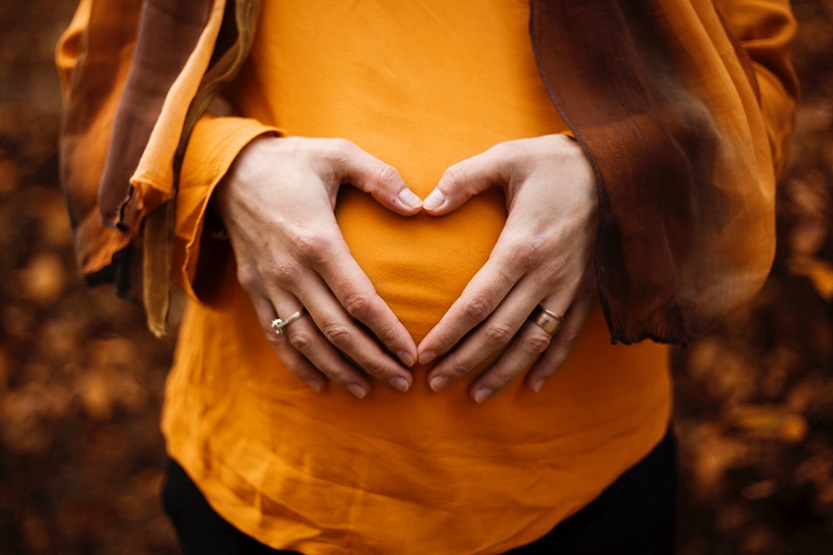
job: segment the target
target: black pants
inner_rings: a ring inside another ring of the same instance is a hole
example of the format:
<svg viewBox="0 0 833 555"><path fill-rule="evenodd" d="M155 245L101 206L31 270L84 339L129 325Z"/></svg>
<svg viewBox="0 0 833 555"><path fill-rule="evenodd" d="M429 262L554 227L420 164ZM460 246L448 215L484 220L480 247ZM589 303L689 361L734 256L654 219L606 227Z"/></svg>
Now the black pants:
<svg viewBox="0 0 833 555"><path fill-rule="evenodd" d="M574 515L555 526L548 534L532 543L509 551L511 555L563 554L568 555L668 555L673 553L676 505L676 443L670 430L661 442L644 458L621 476L593 501ZM180 466L171 459L163 492L164 507L175 527L184 555L271 555L295 553L271 549L239 531L221 517L210 507L202 494Z"/></svg>

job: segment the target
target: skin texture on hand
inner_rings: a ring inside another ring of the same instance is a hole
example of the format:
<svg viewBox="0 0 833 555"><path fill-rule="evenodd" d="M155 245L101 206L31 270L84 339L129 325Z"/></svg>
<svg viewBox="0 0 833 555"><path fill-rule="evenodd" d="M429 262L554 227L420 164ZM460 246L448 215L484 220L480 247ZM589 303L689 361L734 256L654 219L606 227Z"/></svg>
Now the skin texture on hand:
<svg viewBox="0 0 833 555"><path fill-rule="evenodd" d="M335 220L334 209L339 186L348 183L372 195L379 204L400 215L409 216L421 211L421 200L409 190L397 171L343 139L328 139L258 137L239 154L223 182L218 187L214 199L229 236L237 262L238 279L252 301L267 338L289 371L320 392L330 380L362 398L371 390L370 375L404 392L414 381L408 368L416 359L416 346L409 334L377 292L351 255ZM269 323L279 316L284 319L305 308L304 316L286 327L283 335L276 334ZM384 351L383 347L398 357L398 361Z"/></svg>
<svg viewBox="0 0 833 555"><path fill-rule="evenodd" d="M537 392L563 363L584 325L594 304L595 284L592 260L598 201L593 171L580 146L566 135L549 135L502 143L481 154L450 167L423 203L424 210L432 215L441 216L456 210L474 195L496 186L504 188L509 210L507 222L487 262L472 279L458 299L418 346L420 364L439 361L426 376L432 389L440 391L467 374L501 349L505 349L496 361L473 382L469 393L475 401L482 403L513 380L526 368L534 364L526 377L526 384ZM553 337L528 318L539 305L565 317L559 329Z"/></svg>

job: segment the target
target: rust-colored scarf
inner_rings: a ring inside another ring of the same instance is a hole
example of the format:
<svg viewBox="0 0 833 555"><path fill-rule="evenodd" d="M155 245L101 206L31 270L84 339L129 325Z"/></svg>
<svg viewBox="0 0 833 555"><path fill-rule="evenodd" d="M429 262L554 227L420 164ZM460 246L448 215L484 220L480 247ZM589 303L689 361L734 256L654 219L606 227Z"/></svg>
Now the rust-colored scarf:
<svg viewBox="0 0 833 555"><path fill-rule="evenodd" d="M599 186L600 205L596 263L599 290L613 340L629 343L648 337L661 341L685 343L752 298L766 278L774 251L774 166L750 62L726 29L712 1L532 0L531 34L541 73L558 111L592 161ZM140 253L144 255L144 298L152 330L160 334L165 328L170 287L170 249L177 160L194 122L218 87L232 78L250 47L258 3L240 0L228 11L223 0L153 0L124 2L94 1L84 47L88 54L79 61L68 98L62 143L63 174L82 270L90 279L116 281L126 292L128 269ZM217 50L198 90L186 98L171 98L172 85L190 58L207 42ZM141 187L144 167L154 164L172 167L154 187ZM211 42L204 37L217 10L233 13ZM155 136L174 126L178 140L147 155ZM174 101L191 105L185 117L167 118L161 106ZM100 148L105 139L110 151Z"/></svg>

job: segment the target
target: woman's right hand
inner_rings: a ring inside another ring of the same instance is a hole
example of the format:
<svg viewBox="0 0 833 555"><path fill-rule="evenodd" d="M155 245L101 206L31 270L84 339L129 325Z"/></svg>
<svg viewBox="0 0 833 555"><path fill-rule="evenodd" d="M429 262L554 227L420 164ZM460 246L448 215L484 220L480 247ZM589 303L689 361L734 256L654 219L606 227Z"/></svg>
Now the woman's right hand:
<svg viewBox="0 0 833 555"><path fill-rule="evenodd" d="M329 139L260 137L244 148L215 192L214 202L227 230L236 258L238 279L252 301L266 337L281 358L286 368L320 392L330 379L362 399L370 390L370 375L404 392L412 385L413 376L403 365L410 367L417 357L413 339L379 295L348 249L333 213L340 185L348 183L372 195L379 204L400 215L409 216L421 211L421 202L393 168L344 139ZM270 324L277 317L284 319L305 308L302 317L286 327L284 335L278 335Z"/></svg>

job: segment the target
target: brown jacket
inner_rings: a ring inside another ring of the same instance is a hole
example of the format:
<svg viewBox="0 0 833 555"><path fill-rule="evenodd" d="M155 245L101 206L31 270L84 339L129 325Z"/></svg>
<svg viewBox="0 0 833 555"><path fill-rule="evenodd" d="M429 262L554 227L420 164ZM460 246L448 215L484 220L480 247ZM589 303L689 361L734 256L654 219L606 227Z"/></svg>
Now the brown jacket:
<svg viewBox="0 0 833 555"><path fill-rule="evenodd" d="M600 198L596 260L599 291L613 340L629 343L648 337L661 341L685 343L752 298L767 275L774 252L774 185L792 126L796 85L788 54L795 26L786 0L647 0L636 2L621 0L531 0L530 32L541 74L558 112L584 148L595 169ZM66 97L61 145L62 173L81 271L90 282L111 281L121 294L130 294L140 282L151 331L165 333L170 299L171 249L178 166L192 127L218 90L235 76L250 47L259 6L257 0L84 0L59 47L58 63L63 72ZM768 22L743 36L730 33L733 13L756 11ZM760 38L778 42L779 56L754 48Z"/></svg>

